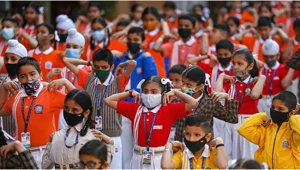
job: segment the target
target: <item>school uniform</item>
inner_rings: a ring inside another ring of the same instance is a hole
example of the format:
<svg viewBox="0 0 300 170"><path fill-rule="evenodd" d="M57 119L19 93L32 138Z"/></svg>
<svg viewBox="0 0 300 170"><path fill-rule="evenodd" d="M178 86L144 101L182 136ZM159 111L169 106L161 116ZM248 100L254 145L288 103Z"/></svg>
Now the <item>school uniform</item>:
<svg viewBox="0 0 300 170"><path fill-rule="evenodd" d="M6 112L11 113L14 117L16 121L16 139L22 142L23 136L22 136L23 132L30 132L30 146L28 146L39 167L41 167L42 156L46 145L49 141L49 137L52 133L56 131L55 123L54 118L54 114L57 109L63 108L64 104L65 94L58 92L50 92L40 84L40 86L35 94L31 96L27 96L27 95L23 89L11 96L6 102L3 108ZM27 125L24 120L29 120Z"/></svg>
<svg viewBox="0 0 300 170"><path fill-rule="evenodd" d="M225 74L230 76L234 76L233 64L230 61L230 64L225 68L222 67L221 64L217 64L217 65L213 67L211 74L209 73L211 76L211 89L213 89L216 82L220 74Z"/></svg>
<svg viewBox="0 0 300 170"><path fill-rule="evenodd" d="M56 49L60 51L66 51L66 42L58 42L56 46Z"/></svg>
<svg viewBox="0 0 300 170"><path fill-rule="evenodd" d="M131 120L132 124L132 129L134 136L134 143L135 143L133 156L131 162L131 169L139 169L143 168L152 169L161 169L161 158L164 151L165 145L168 141L169 134L173 123L177 120L185 116L190 112L185 112L185 103L169 104L166 106L159 105L150 111L145 107L136 103L119 101L117 105L117 113L121 114ZM151 154L152 159L148 160L142 158L148 156L150 157ZM149 152L144 152L149 148ZM143 130L146 129L146 132ZM150 131L152 132L150 135Z"/></svg>
<svg viewBox="0 0 300 170"><path fill-rule="evenodd" d="M166 21L169 29L171 32L174 31L176 31L178 27L178 17L172 17L170 18Z"/></svg>
<svg viewBox="0 0 300 170"><path fill-rule="evenodd" d="M20 30L23 32L27 32L26 33L33 38L36 38L37 31L37 27L36 29L35 25L29 26L26 24L24 28L25 29ZM28 51L32 49L32 48L29 42L26 38L23 37L19 39L19 42L24 45L24 46L27 50Z"/></svg>

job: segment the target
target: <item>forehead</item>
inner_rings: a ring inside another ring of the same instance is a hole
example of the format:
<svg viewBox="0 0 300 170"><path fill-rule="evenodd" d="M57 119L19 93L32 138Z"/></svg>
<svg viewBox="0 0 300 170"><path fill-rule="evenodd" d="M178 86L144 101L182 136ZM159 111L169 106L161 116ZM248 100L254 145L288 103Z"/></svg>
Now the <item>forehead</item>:
<svg viewBox="0 0 300 170"><path fill-rule="evenodd" d="M287 108L286 103L278 99L274 99L272 102L272 104L273 106Z"/></svg>
<svg viewBox="0 0 300 170"><path fill-rule="evenodd" d="M34 66L30 65L23 65L25 66L21 66L19 70L19 74L31 72L36 71L37 73L37 70Z"/></svg>
<svg viewBox="0 0 300 170"><path fill-rule="evenodd" d="M131 39L141 39L141 35L140 35L136 33L130 33L130 35L129 33L127 37Z"/></svg>
<svg viewBox="0 0 300 170"><path fill-rule="evenodd" d="M100 23L98 22L95 23L94 24L93 22L92 27L96 27L99 28L97 27L104 28L104 26Z"/></svg>
<svg viewBox="0 0 300 170"><path fill-rule="evenodd" d="M109 61L100 60L102 61L94 61L93 64L100 67L103 66L110 66L108 62Z"/></svg>
<svg viewBox="0 0 300 170"><path fill-rule="evenodd" d="M181 75L177 73L170 73L169 76L170 79L181 79Z"/></svg>
<svg viewBox="0 0 300 170"><path fill-rule="evenodd" d="M76 103L75 100L71 99L68 99L65 103L66 106L74 108L81 108L81 106Z"/></svg>
<svg viewBox="0 0 300 170"><path fill-rule="evenodd" d="M3 22L2 21L2 25L9 26L13 26L13 22L7 20Z"/></svg>
<svg viewBox="0 0 300 170"><path fill-rule="evenodd" d="M192 26L193 25L191 21L187 19L179 19L178 23L181 25L191 25Z"/></svg>
<svg viewBox="0 0 300 170"><path fill-rule="evenodd" d="M187 84L191 84L195 83L195 82L184 76L183 75L182 80L185 84L189 83Z"/></svg>
<svg viewBox="0 0 300 170"><path fill-rule="evenodd" d="M8 52L10 53L5 53L5 56L8 57L15 57L13 56L20 58L22 58L20 56L13 53Z"/></svg>
<svg viewBox="0 0 300 170"><path fill-rule="evenodd" d="M267 26L258 26L258 29L261 30L267 30L272 28L268 26Z"/></svg>
<svg viewBox="0 0 300 170"><path fill-rule="evenodd" d="M219 50L218 48L217 53L223 53L221 54L226 53L230 53L231 55L231 51L227 49L222 48L220 49Z"/></svg>
<svg viewBox="0 0 300 170"><path fill-rule="evenodd" d="M158 83L154 82L149 82L151 83L146 83L148 84L144 85L143 89L160 89L160 85Z"/></svg>
<svg viewBox="0 0 300 170"><path fill-rule="evenodd" d="M234 58L233 58L235 62L240 61L246 62L244 55L235 55Z"/></svg>
<svg viewBox="0 0 300 170"><path fill-rule="evenodd" d="M79 45L74 43L68 43L65 45L75 47L79 47Z"/></svg>
<svg viewBox="0 0 300 170"><path fill-rule="evenodd" d="M185 132L194 133L205 134L205 133L204 129L200 126L192 126L186 125L185 128Z"/></svg>
<svg viewBox="0 0 300 170"><path fill-rule="evenodd" d="M48 31L48 28L45 26L39 26L38 29L38 31Z"/></svg>

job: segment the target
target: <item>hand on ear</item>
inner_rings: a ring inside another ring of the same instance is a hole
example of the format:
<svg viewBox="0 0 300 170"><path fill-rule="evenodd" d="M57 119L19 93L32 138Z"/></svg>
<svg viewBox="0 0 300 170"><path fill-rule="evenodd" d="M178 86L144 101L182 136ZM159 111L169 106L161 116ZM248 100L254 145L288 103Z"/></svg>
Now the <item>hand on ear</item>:
<svg viewBox="0 0 300 170"><path fill-rule="evenodd" d="M300 104L298 103L295 110L292 110L289 114L290 116L295 115L300 115Z"/></svg>

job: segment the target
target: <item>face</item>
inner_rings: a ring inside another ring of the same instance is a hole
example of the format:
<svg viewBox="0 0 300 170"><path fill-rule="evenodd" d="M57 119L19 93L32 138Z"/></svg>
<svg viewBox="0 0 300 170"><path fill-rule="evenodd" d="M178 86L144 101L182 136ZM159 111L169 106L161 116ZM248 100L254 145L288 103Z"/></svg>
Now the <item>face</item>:
<svg viewBox="0 0 300 170"><path fill-rule="evenodd" d="M237 9L241 8L241 1L232 1L231 4L232 2L232 7L233 9Z"/></svg>
<svg viewBox="0 0 300 170"><path fill-rule="evenodd" d="M227 20L229 21L227 22L230 30L230 35L235 35L233 34L237 33L238 29L237 25L231 20Z"/></svg>
<svg viewBox="0 0 300 170"><path fill-rule="evenodd" d="M99 160L96 156L83 154L81 155L79 155L80 161L80 165L81 163L83 167L80 168L85 169L100 169L100 166L102 169L106 169L108 168L108 164L106 163L102 165L101 164L101 160Z"/></svg>
<svg viewBox="0 0 300 170"><path fill-rule="evenodd" d="M193 29L193 25L191 21L184 19L180 19L182 20L179 20L178 24L178 28L184 28Z"/></svg>
<svg viewBox="0 0 300 170"><path fill-rule="evenodd" d="M67 43L66 46L66 48L79 49L80 49L80 54L84 53L83 52L83 48L77 44L71 43Z"/></svg>
<svg viewBox="0 0 300 170"><path fill-rule="evenodd" d="M112 71L114 67L114 65L110 66L108 62L106 61L94 61L93 64L93 70L104 70L102 71L107 70L108 70Z"/></svg>
<svg viewBox="0 0 300 170"><path fill-rule="evenodd" d="M17 63L21 57L15 54L11 53L6 53L5 56L5 64L17 64Z"/></svg>
<svg viewBox="0 0 300 170"><path fill-rule="evenodd" d="M144 11L144 7L142 6L137 7L136 9L132 14L133 19L137 21L141 20L143 11Z"/></svg>
<svg viewBox="0 0 300 170"><path fill-rule="evenodd" d="M174 73L170 73L169 76L170 81L171 80L173 85L175 89L181 89L183 84L182 82L182 78L180 74Z"/></svg>
<svg viewBox="0 0 300 170"><path fill-rule="evenodd" d="M182 77L182 81L183 85L182 84L183 89L186 89L191 88L195 90L195 92L200 91L202 89L204 89L204 84L199 85L195 82L186 77Z"/></svg>
<svg viewBox="0 0 300 170"><path fill-rule="evenodd" d="M4 21L2 24L2 29L7 28L14 28L14 34L17 35L18 34L18 30L19 29L15 28L15 26L12 22L8 21Z"/></svg>
<svg viewBox="0 0 300 170"><path fill-rule="evenodd" d="M264 55L264 57L265 61L269 61L278 60L279 59L279 55Z"/></svg>
<svg viewBox="0 0 300 170"><path fill-rule="evenodd" d="M91 27L92 27L92 31L99 31L105 28L104 27L102 24L98 23L93 23Z"/></svg>
<svg viewBox="0 0 300 170"><path fill-rule="evenodd" d="M142 93L147 94L161 94L162 92L162 90L159 84L155 82L152 82L147 84L143 87L142 92Z"/></svg>
<svg viewBox="0 0 300 170"><path fill-rule="evenodd" d="M203 12L201 8L199 7L195 7L194 10L195 15L196 14L203 15Z"/></svg>
<svg viewBox="0 0 300 170"><path fill-rule="evenodd" d="M295 17L299 17L300 15L300 2L294 2L293 6L292 7L292 12Z"/></svg>
<svg viewBox="0 0 300 170"><path fill-rule="evenodd" d="M147 14L143 17L145 18L143 20L144 26L147 30L148 31L152 31L157 27L159 22L156 17L152 14Z"/></svg>
<svg viewBox="0 0 300 170"><path fill-rule="evenodd" d="M34 66L29 65L25 65L21 67L20 67L19 71L18 78L21 84L22 83L26 83L30 81L33 81L38 80L42 77L41 76L38 72Z"/></svg>
<svg viewBox="0 0 300 170"><path fill-rule="evenodd" d="M220 58L231 58L232 57L232 53L227 49L221 49L217 50L217 57Z"/></svg>
<svg viewBox="0 0 300 170"><path fill-rule="evenodd" d="M267 9L266 7L262 7L260 12L259 15L259 16L268 17L272 17L272 12Z"/></svg>
<svg viewBox="0 0 300 170"><path fill-rule="evenodd" d="M166 16L166 17L170 18L174 16L175 14L175 10L172 9L167 7L168 8L164 8L164 12Z"/></svg>
<svg viewBox="0 0 300 170"><path fill-rule="evenodd" d="M49 29L48 31L47 27L43 26L39 26L41 27L38 27L37 36L37 40L40 46L41 45L45 45L50 43L50 42L54 37L54 35L53 34L49 34Z"/></svg>
<svg viewBox="0 0 300 170"><path fill-rule="evenodd" d="M240 71L244 70L246 71L246 75L243 76L246 77L249 75L249 71L252 70L252 69L254 65L252 62L250 65L249 65L244 56L245 55L237 55L233 57L233 61L234 71Z"/></svg>
<svg viewBox="0 0 300 170"><path fill-rule="evenodd" d="M265 40L268 38L269 38L270 33L271 31L271 27L265 26L261 26L259 27L258 28L258 32L262 39Z"/></svg>
<svg viewBox="0 0 300 170"><path fill-rule="evenodd" d="M203 28L203 23L196 21L196 24L194 28L194 33L198 32L199 30Z"/></svg>
<svg viewBox="0 0 300 170"><path fill-rule="evenodd" d="M202 127L194 126L185 126L185 132L184 134L186 139L191 142L196 142L198 141L206 135L206 141L210 141L211 135L211 133L206 134L203 128Z"/></svg>
<svg viewBox="0 0 300 170"><path fill-rule="evenodd" d="M271 109L272 107L275 111L282 112L288 112L289 110L287 106L286 107L285 103L280 100L276 99L272 101L272 102Z"/></svg>
<svg viewBox="0 0 300 170"><path fill-rule="evenodd" d="M65 30L57 28L58 35L59 34L68 34L68 30Z"/></svg>
<svg viewBox="0 0 300 170"><path fill-rule="evenodd" d="M127 37L127 42L136 43L141 44L142 43L142 39L141 36L135 33L131 34L128 34Z"/></svg>
<svg viewBox="0 0 300 170"><path fill-rule="evenodd" d="M71 114L82 114L82 112L85 118L88 117L88 116L90 112L89 110L85 111L83 110L81 106L77 104L74 100L70 99L71 100L67 100L65 103L64 108L65 111Z"/></svg>
<svg viewBox="0 0 300 170"><path fill-rule="evenodd" d="M25 13L25 19L28 24L34 24L38 16L37 12L31 7L27 7L29 8L26 8Z"/></svg>
<svg viewBox="0 0 300 170"><path fill-rule="evenodd" d="M100 10L96 7L92 6L88 9L88 17L90 21L91 21L96 18L98 17L102 17L101 16Z"/></svg>
<svg viewBox="0 0 300 170"><path fill-rule="evenodd" d="M212 42L213 44L214 42L214 44L219 42L220 41L222 36L220 30L213 28L211 35L210 33L210 38Z"/></svg>

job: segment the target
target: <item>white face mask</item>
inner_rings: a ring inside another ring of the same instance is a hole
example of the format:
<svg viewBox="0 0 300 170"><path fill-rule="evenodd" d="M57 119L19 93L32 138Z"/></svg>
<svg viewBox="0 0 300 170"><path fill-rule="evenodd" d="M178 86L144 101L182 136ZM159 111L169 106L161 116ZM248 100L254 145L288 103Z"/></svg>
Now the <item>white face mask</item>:
<svg viewBox="0 0 300 170"><path fill-rule="evenodd" d="M160 103L161 105L161 101L162 95L160 94L146 94L142 93L141 96L142 101L144 105L148 108L153 108L159 105Z"/></svg>

